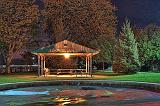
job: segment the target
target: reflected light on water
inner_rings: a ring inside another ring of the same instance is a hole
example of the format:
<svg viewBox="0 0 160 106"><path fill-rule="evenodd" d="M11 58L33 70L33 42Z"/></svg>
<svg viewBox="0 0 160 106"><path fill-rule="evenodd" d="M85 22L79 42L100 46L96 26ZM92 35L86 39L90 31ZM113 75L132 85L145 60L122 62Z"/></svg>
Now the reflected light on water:
<svg viewBox="0 0 160 106"><path fill-rule="evenodd" d="M55 106L64 106L70 104L77 104L86 102L86 100L82 98L56 98L52 100L58 104Z"/></svg>

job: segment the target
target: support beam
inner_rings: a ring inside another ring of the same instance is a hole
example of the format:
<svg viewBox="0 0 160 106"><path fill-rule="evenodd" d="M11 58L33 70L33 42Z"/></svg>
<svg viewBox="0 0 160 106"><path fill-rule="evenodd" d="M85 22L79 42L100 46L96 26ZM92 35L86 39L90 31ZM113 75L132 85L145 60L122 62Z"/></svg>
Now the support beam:
<svg viewBox="0 0 160 106"><path fill-rule="evenodd" d="M41 76L41 72L40 65L40 56L38 54L38 76Z"/></svg>
<svg viewBox="0 0 160 106"><path fill-rule="evenodd" d="M44 55L44 70L46 68L45 57Z"/></svg>
<svg viewBox="0 0 160 106"><path fill-rule="evenodd" d="M86 55L86 74L88 74L88 57Z"/></svg>
<svg viewBox="0 0 160 106"><path fill-rule="evenodd" d="M92 67L93 69L92 64L92 54L90 57L90 74L92 78Z"/></svg>
<svg viewBox="0 0 160 106"><path fill-rule="evenodd" d="M42 55L41 57L41 75L45 74L44 73L44 61L43 63L44 59Z"/></svg>
<svg viewBox="0 0 160 106"><path fill-rule="evenodd" d="M90 74L90 56L88 56L88 74Z"/></svg>
<svg viewBox="0 0 160 106"><path fill-rule="evenodd" d="M42 57L40 55L40 77L42 74Z"/></svg>

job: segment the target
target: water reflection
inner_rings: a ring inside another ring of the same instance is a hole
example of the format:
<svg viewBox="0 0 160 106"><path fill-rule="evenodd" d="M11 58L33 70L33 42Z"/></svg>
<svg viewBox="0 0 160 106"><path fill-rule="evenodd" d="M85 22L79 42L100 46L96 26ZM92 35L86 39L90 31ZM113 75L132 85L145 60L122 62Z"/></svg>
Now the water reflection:
<svg viewBox="0 0 160 106"><path fill-rule="evenodd" d="M40 92L36 91L37 92L31 91L18 91L12 90L9 90L5 91L1 91L0 94L1 95L16 96L19 96L17 95L21 96L34 95L49 95L49 91L44 91Z"/></svg>
<svg viewBox="0 0 160 106"><path fill-rule="evenodd" d="M71 97L73 98L68 97L64 98L59 97L55 98L51 101L54 101L57 105L54 106L63 106L71 104L79 104L84 103L87 101L85 99L81 98L75 98Z"/></svg>
<svg viewBox="0 0 160 106"><path fill-rule="evenodd" d="M143 90L130 89L124 88L114 88L102 87L79 86L81 87L73 86L46 86L42 87L38 87L24 88L16 89L5 91L1 91L0 94L0 106L120 106L118 105L124 106L128 106L133 103L133 106L141 106L141 105L145 106L145 104L148 104L148 106L159 106L160 102L160 94Z"/></svg>
<svg viewBox="0 0 160 106"><path fill-rule="evenodd" d="M69 105L73 106L78 105L83 105L81 106L86 105L84 104L88 101L86 99L77 97L58 97L50 99L50 101L46 102L40 102L28 104L22 105L20 106L71 106Z"/></svg>

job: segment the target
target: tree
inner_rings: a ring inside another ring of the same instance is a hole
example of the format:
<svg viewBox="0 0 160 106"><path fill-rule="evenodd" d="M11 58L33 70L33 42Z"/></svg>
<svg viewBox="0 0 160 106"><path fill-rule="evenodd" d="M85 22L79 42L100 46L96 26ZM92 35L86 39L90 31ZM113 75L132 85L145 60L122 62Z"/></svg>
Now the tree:
<svg viewBox="0 0 160 106"><path fill-rule="evenodd" d="M45 15L47 24L46 25L46 29L48 29L50 33L51 32L55 42L59 41L60 40L67 39L80 44L85 45L89 47L98 48L101 50L101 51L98 57L97 55L97 60L103 61L104 60L110 62L111 62L112 58L114 42L115 35L116 29L116 17L114 13L116 9L115 8L111 3L110 0L59 0L55 1L49 0L44 0L45 5L44 14ZM52 29L50 28L52 25Z"/></svg>
<svg viewBox="0 0 160 106"><path fill-rule="evenodd" d="M113 60L112 69L114 73L124 74L128 74L131 72L128 72L127 63L126 65L124 61L125 57L125 52L123 48L121 46L119 41L117 41L115 46L114 49L114 55Z"/></svg>
<svg viewBox="0 0 160 106"><path fill-rule="evenodd" d="M123 73L132 73L136 71L137 67L141 66L140 65L139 56L137 45L136 38L135 40L134 34L131 27L130 23L127 19L122 29L121 36L120 34L119 44L118 42L115 48L116 50L115 49L114 61L113 66L114 66L120 65L117 67L121 67L121 70L118 70L114 67L113 70L114 72Z"/></svg>
<svg viewBox="0 0 160 106"><path fill-rule="evenodd" d="M63 21L65 20L62 20L64 15L63 10L64 10L63 8L64 4L64 0L44 0L44 9L41 11L42 15L44 18L45 23L43 23L43 28L48 35L48 37L53 41L49 43L51 43L51 44L56 42L62 40L62 39L64 36L64 32Z"/></svg>
<svg viewBox="0 0 160 106"><path fill-rule="evenodd" d="M140 60L142 64L142 67L143 71L148 70L146 71L152 70L154 70L152 69L156 66L157 68L159 65L158 66L159 62L158 62L160 59L159 60L160 50L160 29L157 25L153 24L149 24L151 25L146 26L138 36L139 36L138 39L138 43L139 43L138 47L140 56ZM158 68L157 69L158 71Z"/></svg>
<svg viewBox="0 0 160 106"><path fill-rule="evenodd" d="M155 36L153 37L151 41L153 46L152 53L152 70L155 71L160 71L160 30L159 32L155 32Z"/></svg>
<svg viewBox="0 0 160 106"><path fill-rule="evenodd" d="M6 73L10 73L10 66L14 53L18 52L27 42L27 41L31 39L31 37L32 37L30 33L32 24L38 19L38 7L35 5L33 0L1 0L0 3L0 24L0 41L2 45L0 49L1 49L2 53L5 58L6 66Z"/></svg>

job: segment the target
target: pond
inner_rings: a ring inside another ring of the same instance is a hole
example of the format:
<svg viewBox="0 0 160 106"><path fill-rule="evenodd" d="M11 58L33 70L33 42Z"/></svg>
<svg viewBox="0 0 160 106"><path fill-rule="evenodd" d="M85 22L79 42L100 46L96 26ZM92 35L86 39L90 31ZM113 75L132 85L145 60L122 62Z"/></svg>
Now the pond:
<svg viewBox="0 0 160 106"><path fill-rule="evenodd" d="M10 90L2 91L0 93L0 106L159 106L160 102L160 93L151 92L151 91L142 90L125 88L117 88L107 87L87 86L39 86L41 87L36 87L22 88Z"/></svg>

